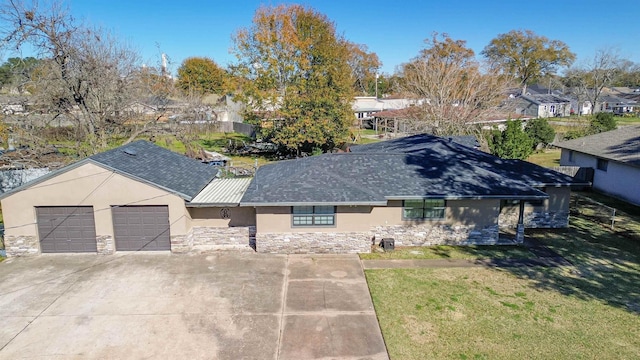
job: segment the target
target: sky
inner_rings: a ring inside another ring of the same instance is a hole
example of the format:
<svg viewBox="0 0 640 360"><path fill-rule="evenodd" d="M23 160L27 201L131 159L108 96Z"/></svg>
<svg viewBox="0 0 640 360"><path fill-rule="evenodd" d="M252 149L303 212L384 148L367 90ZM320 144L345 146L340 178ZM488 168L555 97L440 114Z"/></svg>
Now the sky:
<svg viewBox="0 0 640 360"><path fill-rule="evenodd" d="M433 32L446 33L455 40L464 40L478 55L493 38L514 29L527 29L551 39L564 41L577 56L576 65L584 63L594 56L598 49L615 48L621 57L640 64L640 31L633 20L633 12L614 11L601 0L511 0L507 1L485 0L387 0L383 1L337 0L314 1L308 0L296 3L309 6L322 13L335 23L337 32L352 42L363 44L377 54L383 65L380 72L392 74L397 66L415 57ZM144 63L153 66L160 64L161 53L166 53L170 61L170 70L175 72L185 58L196 56L208 57L224 67L236 60L229 50L232 45L231 37L239 28L250 27L254 13L262 5L279 5L281 1L221 0L65 0L71 12L79 20L108 29L139 51Z"/></svg>

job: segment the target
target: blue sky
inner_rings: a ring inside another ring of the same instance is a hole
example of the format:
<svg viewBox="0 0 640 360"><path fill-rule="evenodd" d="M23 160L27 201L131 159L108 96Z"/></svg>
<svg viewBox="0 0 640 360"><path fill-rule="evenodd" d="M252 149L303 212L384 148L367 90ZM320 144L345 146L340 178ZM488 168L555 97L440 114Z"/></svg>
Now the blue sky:
<svg viewBox="0 0 640 360"><path fill-rule="evenodd" d="M325 14L335 23L337 31L353 42L365 44L378 55L383 64L382 72L392 73L396 66L414 57L423 45L423 40L434 32L447 33L454 39L466 40L468 46L478 54L496 35L515 29L529 29L540 35L563 41L578 55L577 64L591 58L597 49L608 47L617 48L622 57L640 63L640 32L628 5L623 11L614 10L601 1L585 0L516 0L504 1L482 0L363 1L343 0L308 1L297 2L308 5ZM261 5L277 5L281 1L198 0L194 1L140 0L66 0L76 18L107 28L139 50L146 64L153 65L159 63L160 53L165 52L171 60L171 67L174 72L185 58L193 56L207 56L223 66L235 60L229 52L232 34L239 28L250 26L254 12Z"/></svg>

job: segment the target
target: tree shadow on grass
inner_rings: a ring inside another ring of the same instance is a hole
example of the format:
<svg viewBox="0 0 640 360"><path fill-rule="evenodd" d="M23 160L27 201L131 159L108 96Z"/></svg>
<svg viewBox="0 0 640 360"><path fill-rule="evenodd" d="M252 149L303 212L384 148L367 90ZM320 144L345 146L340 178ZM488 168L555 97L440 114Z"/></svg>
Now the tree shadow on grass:
<svg viewBox="0 0 640 360"><path fill-rule="evenodd" d="M573 217L569 229L557 230L527 230L527 235L537 240L569 261L573 266L561 267L511 267L503 270L533 281L533 286L538 289L555 291L584 300L597 300L636 314L640 314L640 257L640 241L621 236L596 223L580 217Z"/></svg>

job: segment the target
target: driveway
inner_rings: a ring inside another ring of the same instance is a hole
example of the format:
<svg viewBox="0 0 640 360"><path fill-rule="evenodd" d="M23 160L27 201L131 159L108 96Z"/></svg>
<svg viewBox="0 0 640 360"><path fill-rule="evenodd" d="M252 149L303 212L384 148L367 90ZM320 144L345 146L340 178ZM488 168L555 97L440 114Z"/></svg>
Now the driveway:
<svg viewBox="0 0 640 360"><path fill-rule="evenodd" d="M81 255L45 255L33 258L10 259L0 263L0 359L43 357L51 359L89 358L296 359L388 359L360 262L355 255L272 255L243 252L220 252L206 255L174 255L166 253L123 253L111 256Z"/></svg>

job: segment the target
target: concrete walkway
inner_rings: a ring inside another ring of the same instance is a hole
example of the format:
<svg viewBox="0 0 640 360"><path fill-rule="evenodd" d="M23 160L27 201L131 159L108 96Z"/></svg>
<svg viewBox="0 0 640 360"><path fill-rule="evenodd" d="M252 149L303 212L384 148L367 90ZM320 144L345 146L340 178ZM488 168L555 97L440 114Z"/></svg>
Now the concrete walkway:
<svg viewBox="0 0 640 360"><path fill-rule="evenodd" d="M376 260L361 260L365 269L424 268L449 268L454 267L458 268L479 267L527 267L540 266L544 267L567 266L573 265L564 258L538 241L527 237L524 244L527 248L537 258L507 259L475 259L471 260L467 259L398 259Z"/></svg>
<svg viewBox="0 0 640 360"><path fill-rule="evenodd" d="M473 260L461 259L402 259L380 260L362 260L364 269L423 268L450 268L454 267L458 268L473 267L514 267L537 266L551 267L554 266L568 266L572 264L562 258L533 258L531 259L477 259Z"/></svg>

